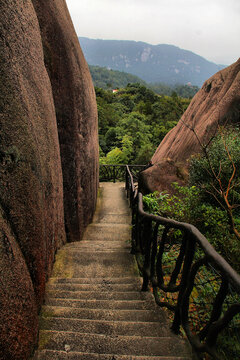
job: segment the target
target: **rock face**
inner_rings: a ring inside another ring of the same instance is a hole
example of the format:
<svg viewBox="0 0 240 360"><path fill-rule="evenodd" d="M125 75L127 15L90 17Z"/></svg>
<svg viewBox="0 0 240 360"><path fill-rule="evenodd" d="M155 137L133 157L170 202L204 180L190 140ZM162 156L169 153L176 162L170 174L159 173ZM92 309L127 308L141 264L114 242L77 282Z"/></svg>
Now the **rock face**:
<svg viewBox="0 0 240 360"><path fill-rule="evenodd" d="M4 212L1 208L0 213L0 272L1 276L0 297L0 304L1 308L0 315L0 359L27 359L31 354L31 348L30 344L34 344L36 340L38 330L37 311L36 300L32 283L23 255L19 247L8 223L3 217Z"/></svg>
<svg viewBox="0 0 240 360"><path fill-rule="evenodd" d="M0 305L1 309L0 326L0 348L5 352L0 359L26 359L36 338L37 309L43 301L46 280L52 267L56 250L65 242L63 206L62 174L55 112L50 81L44 63L44 58L38 22L32 3L28 0L5 0L1 2L0 43L0 201L2 211L0 259L1 280Z"/></svg>
<svg viewBox="0 0 240 360"><path fill-rule="evenodd" d="M98 145L97 112L95 93L88 67L83 55L66 5L65 0L32 0L38 17L41 30L46 64L52 86L57 118L63 174L65 219L68 241L78 241L83 234L85 228L92 219L96 203L98 183Z"/></svg>
<svg viewBox="0 0 240 360"><path fill-rule="evenodd" d="M94 91L87 66L83 57L64 1L34 1L34 6L32 0L2 0L0 7L0 310L0 360L25 360L30 357L37 339L38 325L37 314L44 297L46 281L51 271L56 251L66 242L63 193L63 172L65 193L66 223L70 240L79 240L85 226L91 219L95 206L98 181L98 166L97 115ZM61 161L59 139L61 143Z"/></svg>
<svg viewBox="0 0 240 360"><path fill-rule="evenodd" d="M169 183L173 181L177 181L181 184L186 179L188 163L187 162L190 156L201 151L201 147L199 141L203 144L207 144L211 138L216 132L218 125L222 125L226 123L239 123L240 113L240 58L236 63L217 73L205 82L201 89L192 100L188 108L177 125L166 135L153 156L151 161L153 166L142 173L141 182L141 189L146 192L158 190L169 189ZM196 136L191 129L194 129Z"/></svg>

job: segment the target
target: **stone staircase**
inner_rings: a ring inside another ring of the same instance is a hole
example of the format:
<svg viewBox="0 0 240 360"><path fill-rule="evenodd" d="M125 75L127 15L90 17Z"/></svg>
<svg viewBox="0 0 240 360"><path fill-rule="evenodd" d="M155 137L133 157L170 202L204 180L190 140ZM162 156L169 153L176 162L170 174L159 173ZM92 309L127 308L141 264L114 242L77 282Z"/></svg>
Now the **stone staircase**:
<svg viewBox="0 0 240 360"><path fill-rule="evenodd" d="M164 311L157 307L151 293L140 292L141 282L133 255L130 254L130 213L124 191L124 183L101 183L99 201L93 223L87 228L82 242L66 244L58 253L52 276L48 283L45 304L42 308L40 321L39 346L33 360L63 360L67 359L102 360L191 360L191 352L186 342L170 332L170 326Z"/></svg>

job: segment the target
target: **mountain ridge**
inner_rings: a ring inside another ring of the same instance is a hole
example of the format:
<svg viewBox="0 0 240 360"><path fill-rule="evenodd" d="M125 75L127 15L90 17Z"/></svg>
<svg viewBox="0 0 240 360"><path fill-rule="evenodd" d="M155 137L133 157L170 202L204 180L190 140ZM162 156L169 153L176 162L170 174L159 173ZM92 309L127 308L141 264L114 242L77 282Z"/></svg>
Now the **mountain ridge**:
<svg viewBox="0 0 240 360"><path fill-rule="evenodd" d="M191 83L193 85L202 86L204 81L217 72L225 67L224 65L218 65L205 59L205 58L190 51L182 49L174 45L164 44L152 45L142 41L120 40L112 40L92 39L84 37L78 37L87 62L91 65L105 67L114 70L123 71L138 76L145 81L149 83L153 83L162 82L170 85Z"/></svg>

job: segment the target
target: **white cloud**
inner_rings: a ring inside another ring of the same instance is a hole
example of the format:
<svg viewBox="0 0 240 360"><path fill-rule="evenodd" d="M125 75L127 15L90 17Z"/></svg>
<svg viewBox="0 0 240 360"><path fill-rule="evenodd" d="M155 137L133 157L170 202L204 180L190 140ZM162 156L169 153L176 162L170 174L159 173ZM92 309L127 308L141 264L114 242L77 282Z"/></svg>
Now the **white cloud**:
<svg viewBox="0 0 240 360"><path fill-rule="evenodd" d="M192 51L208 59L218 63L229 64L235 61L240 56L239 52L240 24L240 0L234 0L128 0L66 0L78 35L93 38L130 40L144 41L153 44L166 43L175 45Z"/></svg>

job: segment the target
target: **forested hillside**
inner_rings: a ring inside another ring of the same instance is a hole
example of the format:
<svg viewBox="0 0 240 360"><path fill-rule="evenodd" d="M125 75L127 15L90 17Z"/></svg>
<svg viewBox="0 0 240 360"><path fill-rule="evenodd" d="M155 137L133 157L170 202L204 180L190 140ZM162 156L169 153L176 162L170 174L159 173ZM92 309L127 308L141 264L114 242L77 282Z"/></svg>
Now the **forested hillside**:
<svg viewBox="0 0 240 360"><path fill-rule="evenodd" d="M158 94L163 95L171 95L174 90L179 96L187 98L192 97L196 94L199 89L197 86L187 85L178 85L172 86L162 83L148 84L144 81L138 77L125 72L113 70L109 70L109 69L97 66L93 66L89 65L89 67L91 74L95 87L98 87L107 90L122 88L126 87L130 83L138 83L143 85L151 89Z"/></svg>
<svg viewBox="0 0 240 360"><path fill-rule="evenodd" d="M137 164L144 164L148 162L159 144L168 131L175 126L183 113L189 104L191 100L178 97L175 92L170 96L160 96L141 84L130 84L113 95L112 91L107 91L96 87L96 92L98 108L99 120L100 163L118 164L122 163Z"/></svg>

